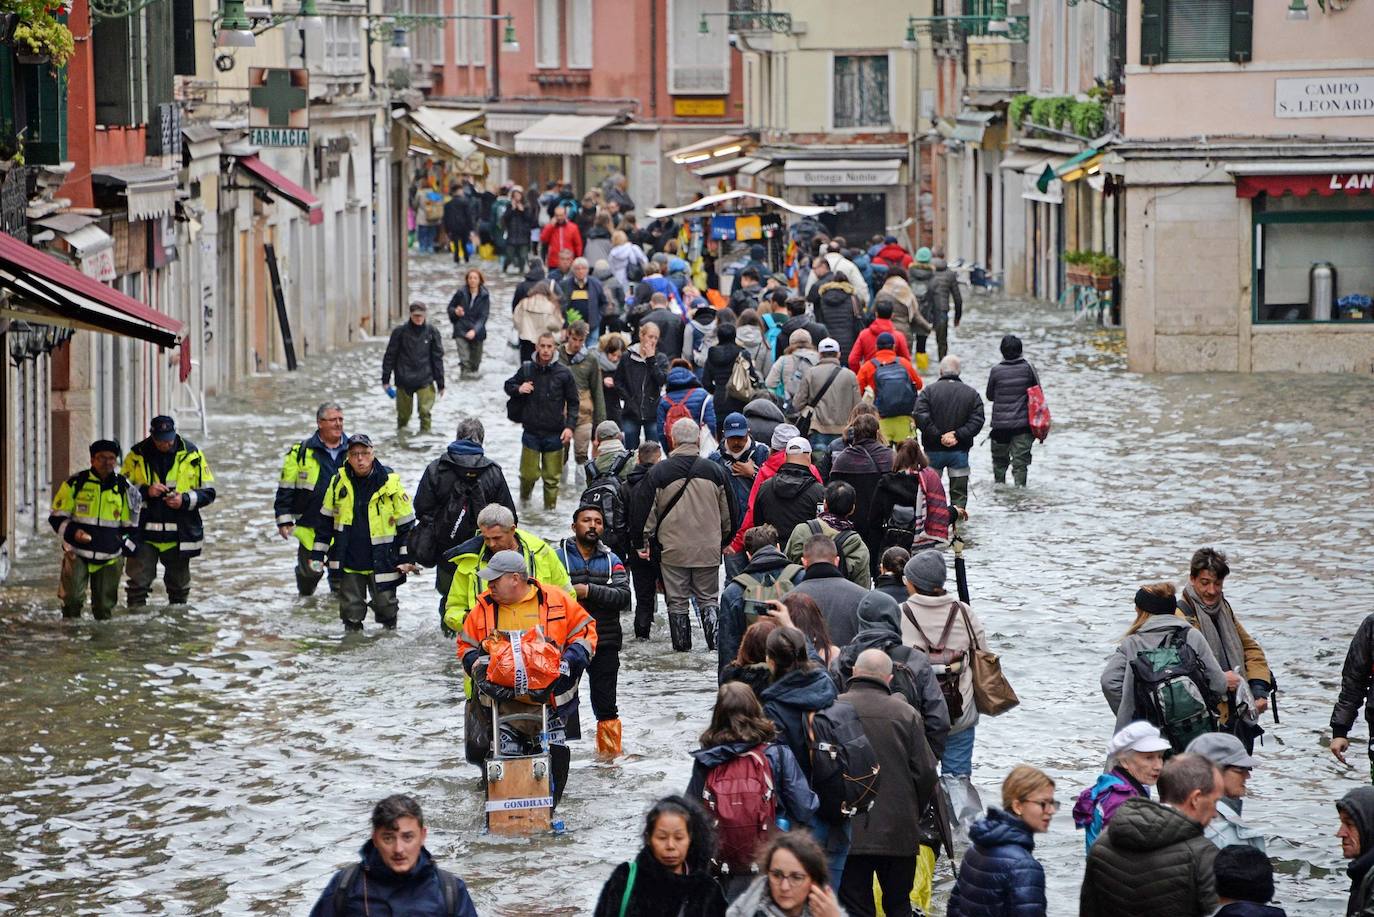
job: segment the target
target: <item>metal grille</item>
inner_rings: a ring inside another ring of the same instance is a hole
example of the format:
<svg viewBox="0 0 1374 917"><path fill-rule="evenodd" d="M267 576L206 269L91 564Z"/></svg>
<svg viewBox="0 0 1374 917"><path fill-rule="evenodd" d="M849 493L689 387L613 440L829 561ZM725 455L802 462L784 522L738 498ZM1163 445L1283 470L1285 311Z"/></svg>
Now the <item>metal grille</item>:
<svg viewBox="0 0 1374 917"><path fill-rule="evenodd" d="M29 169L21 166L14 166L9 169L0 185L0 231L27 243L29 239L25 214L28 195L27 187Z"/></svg>
<svg viewBox="0 0 1374 917"><path fill-rule="evenodd" d="M150 152L154 155L180 157L182 150L182 112L178 103L159 103L154 113L156 121L153 143L158 146Z"/></svg>

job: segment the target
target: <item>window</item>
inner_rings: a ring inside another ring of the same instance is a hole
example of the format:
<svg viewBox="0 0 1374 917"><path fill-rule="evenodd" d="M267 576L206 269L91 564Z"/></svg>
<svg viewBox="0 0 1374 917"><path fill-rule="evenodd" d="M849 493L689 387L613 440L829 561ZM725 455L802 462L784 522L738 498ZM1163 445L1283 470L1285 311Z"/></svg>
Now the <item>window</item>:
<svg viewBox="0 0 1374 917"><path fill-rule="evenodd" d="M1141 43L1141 63L1148 66L1171 62L1249 62L1252 58L1253 0L1142 0Z"/></svg>
<svg viewBox="0 0 1374 917"><path fill-rule="evenodd" d="M469 49L468 59L470 64L477 66L486 65L486 51L492 33L493 23L486 20L474 20L464 23L467 27L467 33ZM487 13L484 0L467 0L468 5L467 12L474 14L483 14ZM496 23L496 27L500 28L504 24Z"/></svg>
<svg viewBox="0 0 1374 917"><path fill-rule="evenodd" d="M92 28L92 47L96 124L113 126L132 126L146 123L146 101L144 95L144 56L142 52L141 16L135 15L123 18L96 20Z"/></svg>
<svg viewBox="0 0 1374 917"><path fill-rule="evenodd" d="M567 0L567 43L567 66L572 69L588 69L592 68L593 52L593 21L592 0Z"/></svg>
<svg viewBox="0 0 1374 917"><path fill-rule="evenodd" d="M1326 197L1318 195L1272 197L1268 194L1255 198L1254 297L1256 322L1326 321L1357 318L1367 320L1372 312L1360 297L1374 296L1374 210L1369 209L1374 202L1368 194ZM1353 294L1353 315L1339 301Z"/></svg>
<svg viewBox="0 0 1374 917"><path fill-rule="evenodd" d="M833 127L838 128L877 127L890 125L889 102L889 63L887 55L836 55L834 59L833 86Z"/></svg>
<svg viewBox="0 0 1374 917"><path fill-rule="evenodd" d="M668 0L668 92L673 95L725 95L729 92L730 69L730 51L726 16L710 14L725 13L728 8L726 0ZM707 14L708 31L704 34L699 30L703 14Z"/></svg>
<svg viewBox="0 0 1374 917"><path fill-rule="evenodd" d="M561 35L560 20L561 0L538 0L536 19L536 66L542 68L557 68L561 65L560 42Z"/></svg>

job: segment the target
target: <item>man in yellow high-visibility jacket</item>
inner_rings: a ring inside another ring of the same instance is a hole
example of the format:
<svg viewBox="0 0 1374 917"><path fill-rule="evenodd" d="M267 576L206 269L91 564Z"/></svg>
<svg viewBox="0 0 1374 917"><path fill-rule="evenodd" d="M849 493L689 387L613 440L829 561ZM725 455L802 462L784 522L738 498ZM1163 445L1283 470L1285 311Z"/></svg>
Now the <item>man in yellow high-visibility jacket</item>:
<svg viewBox="0 0 1374 917"><path fill-rule="evenodd" d="M65 481L54 496L49 523L62 539L63 555L59 593L64 618L80 618L89 585L93 615L98 620L109 619L117 602L119 582L123 572L123 558L134 551L134 517L139 492L116 470L121 449L115 440L97 440L90 445L91 467L77 473Z"/></svg>

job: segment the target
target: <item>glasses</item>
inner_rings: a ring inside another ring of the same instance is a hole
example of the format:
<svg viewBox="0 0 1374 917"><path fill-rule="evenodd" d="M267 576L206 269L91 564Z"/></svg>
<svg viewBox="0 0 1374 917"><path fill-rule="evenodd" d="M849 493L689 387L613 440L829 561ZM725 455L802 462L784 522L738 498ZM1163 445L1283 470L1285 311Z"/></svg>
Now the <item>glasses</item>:
<svg viewBox="0 0 1374 917"><path fill-rule="evenodd" d="M768 870L769 879L781 885L799 885L807 881L810 877L805 874L799 873L785 873L779 870Z"/></svg>
<svg viewBox="0 0 1374 917"><path fill-rule="evenodd" d="M1061 804L1059 800L1055 799L1044 800L1030 799L1022 800L1029 804L1034 804L1038 806L1043 810L1052 811L1056 811L1061 808Z"/></svg>
<svg viewBox="0 0 1374 917"><path fill-rule="evenodd" d="M1252 773L1252 768L1248 767L1234 766L1226 766L1225 770L1236 772L1248 776Z"/></svg>

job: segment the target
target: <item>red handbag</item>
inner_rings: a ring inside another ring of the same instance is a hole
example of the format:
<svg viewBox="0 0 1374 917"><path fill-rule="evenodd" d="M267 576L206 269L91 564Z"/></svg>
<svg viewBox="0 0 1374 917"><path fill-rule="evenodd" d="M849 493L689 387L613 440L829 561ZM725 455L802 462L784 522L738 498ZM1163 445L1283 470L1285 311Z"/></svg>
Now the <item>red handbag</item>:
<svg viewBox="0 0 1374 917"><path fill-rule="evenodd" d="M1051 428L1051 415L1041 386L1037 383L1027 389L1028 416L1030 429L1035 439L1042 442L1046 439Z"/></svg>

